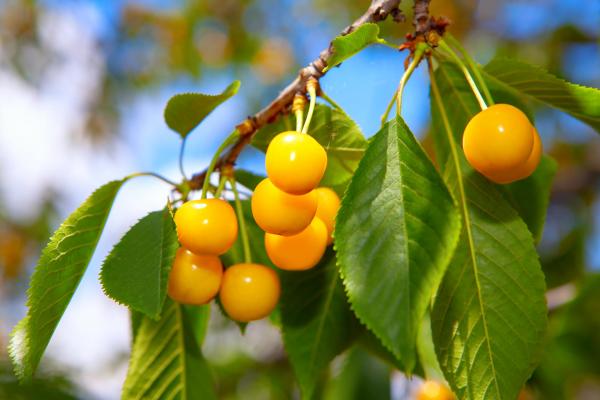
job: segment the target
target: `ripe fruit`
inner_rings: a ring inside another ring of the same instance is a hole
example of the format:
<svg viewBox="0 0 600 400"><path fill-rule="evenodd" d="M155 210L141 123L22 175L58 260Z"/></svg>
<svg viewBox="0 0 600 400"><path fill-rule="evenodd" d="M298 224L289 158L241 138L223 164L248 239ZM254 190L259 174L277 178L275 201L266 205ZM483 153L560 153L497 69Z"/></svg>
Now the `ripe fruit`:
<svg viewBox="0 0 600 400"><path fill-rule="evenodd" d="M236 240L238 231L238 225L235 213L232 207L226 201L219 199L204 199L189 201L183 204L176 212L174 218L177 229L179 241L183 246L192 252L198 254L207 254L218 255L223 254L229 250Z"/></svg>
<svg viewBox="0 0 600 400"><path fill-rule="evenodd" d="M507 104L496 104L478 113L470 120L465 129L463 137L463 147L465 155L471 165L478 171L488 177L504 173L522 165L527 161L533 149L534 137L531 124L525 114L517 108Z"/></svg>
<svg viewBox="0 0 600 400"><path fill-rule="evenodd" d="M331 244L333 242L333 238L332 234L334 229L335 218L340 207L340 200L336 192L329 188L321 187L316 189L318 200L316 215L326 225L328 236L327 245Z"/></svg>
<svg viewBox="0 0 600 400"><path fill-rule="evenodd" d="M270 260L278 267L285 270L305 270L314 267L321 259L326 249L327 244L328 232L324 223L318 218L314 218L310 225L304 230L298 234L293 236L283 236L265 233L265 247Z"/></svg>
<svg viewBox="0 0 600 400"><path fill-rule="evenodd" d="M416 400L454 400L455 398L452 392L444 385L438 382L429 380L423 383L419 389L416 396Z"/></svg>
<svg viewBox="0 0 600 400"><path fill-rule="evenodd" d="M264 231L275 234L282 235L293 235L298 233L305 229L311 222L316 212L317 206L317 195L315 190L303 195L292 195L280 190L267 178L262 181L255 189L253 194L251 203L253 216L256 222Z"/></svg>
<svg viewBox="0 0 600 400"><path fill-rule="evenodd" d="M268 177L276 187L288 193L298 195L306 194L317 187L324 174L327 164L327 154L323 147L310 135L292 131L286 131L274 137L268 147L266 154L266 169Z"/></svg>
<svg viewBox="0 0 600 400"><path fill-rule="evenodd" d="M169 277L168 286L168 294L174 300L180 303L198 305L205 304L211 301L218 293L223 274L222 264L219 258L213 255L197 255L184 248L178 248Z"/></svg>
<svg viewBox="0 0 600 400"><path fill-rule="evenodd" d="M500 184L508 183L528 177L535 171L540 161L542 153L542 143L537 130L533 127L534 140L534 144L530 155L524 164L518 166L511 170L506 171L502 174L501 172L488 176L489 179L497 183L502 183Z"/></svg>
<svg viewBox="0 0 600 400"><path fill-rule="evenodd" d="M274 270L259 264L244 263L234 265L226 269L223 278L220 293L220 300L223 307L227 313L231 318L240 322L247 322L264 318L271 313L277 304L280 294L280 282L278 277Z"/></svg>

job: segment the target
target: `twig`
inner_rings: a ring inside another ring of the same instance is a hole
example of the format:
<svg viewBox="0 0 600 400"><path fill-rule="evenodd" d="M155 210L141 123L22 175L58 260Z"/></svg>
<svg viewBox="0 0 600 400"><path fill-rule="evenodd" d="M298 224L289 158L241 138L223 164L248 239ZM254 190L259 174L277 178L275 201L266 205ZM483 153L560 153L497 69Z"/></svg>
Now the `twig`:
<svg viewBox="0 0 600 400"><path fill-rule="evenodd" d="M430 0L415 0L413 9L414 11L413 20L413 24L415 28L415 32L417 35L426 33L429 29L430 25L429 6Z"/></svg>
<svg viewBox="0 0 600 400"><path fill-rule="evenodd" d="M253 136L260 128L273 121L282 113L288 110L296 93L306 93L306 81L311 77L318 79L325 74L323 70L326 66L326 61L332 56L333 48L330 43L328 48L322 51L319 56L307 66L301 69L296 79L292 82L267 106L245 120L237 126L240 136L236 143L220 156L214 167L219 168L224 165L233 165L243 149L251 140ZM396 20L401 20L399 6L401 0L372 0L371 4L365 13L342 31L341 35L346 35L364 24L380 22L390 15ZM189 183L191 189L197 189L201 187L206 177L206 170L193 175Z"/></svg>

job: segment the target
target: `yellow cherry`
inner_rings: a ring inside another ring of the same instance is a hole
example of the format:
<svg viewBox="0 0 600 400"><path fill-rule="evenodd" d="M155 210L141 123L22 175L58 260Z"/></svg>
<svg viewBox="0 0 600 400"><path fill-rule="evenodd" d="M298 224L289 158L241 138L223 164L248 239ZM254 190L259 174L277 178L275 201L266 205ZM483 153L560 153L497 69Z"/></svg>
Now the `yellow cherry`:
<svg viewBox="0 0 600 400"><path fill-rule="evenodd" d="M265 162L267 175L274 185L286 192L291 194L300 195L308 193L317 187L325 172L327 164L327 154L324 148L310 135L292 131L287 131L279 134L273 138L267 149Z"/></svg>

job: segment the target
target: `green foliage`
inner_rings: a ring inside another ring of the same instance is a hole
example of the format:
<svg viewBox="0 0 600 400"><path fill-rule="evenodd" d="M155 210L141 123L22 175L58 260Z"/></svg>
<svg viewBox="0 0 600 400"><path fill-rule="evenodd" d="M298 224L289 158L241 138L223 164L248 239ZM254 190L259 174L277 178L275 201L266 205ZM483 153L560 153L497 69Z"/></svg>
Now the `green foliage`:
<svg viewBox="0 0 600 400"><path fill-rule="evenodd" d="M519 92L527 95L552 107L558 108L587 123L600 133L600 90L571 83L558 78L539 67L528 64L524 62L512 59L494 59L483 68L487 75Z"/></svg>
<svg viewBox="0 0 600 400"><path fill-rule="evenodd" d="M26 316L14 329L9 350L17 376L23 380L32 378L54 331L81 279L93 254L117 193L125 180L110 182L99 188L67 218L52 236L43 251L33 274L28 291L28 311Z"/></svg>
<svg viewBox="0 0 600 400"><path fill-rule="evenodd" d="M600 312L600 274L584 276L576 289L575 285L570 289L578 291L575 299L559 308L551 317L549 328L549 338L546 345L543 359L533 378L533 384L541 393L541 399L556 400L570 399L580 397L575 394L576 386L584 384L586 379L591 380L600 378L600 365L598 361L600 357Z"/></svg>
<svg viewBox="0 0 600 400"><path fill-rule="evenodd" d="M27 382L19 382L15 377L11 370L10 363L4 357L0 357L0 399L21 400L41 399L46 400L77 400L75 384L65 376L59 373L53 372L52 375L46 375L40 374L33 379Z"/></svg>
<svg viewBox="0 0 600 400"><path fill-rule="evenodd" d="M235 180L242 185L250 190L254 190L254 189L265 177L253 173L242 169L236 169L234 172Z"/></svg>
<svg viewBox="0 0 600 400"><path fill-rule="evenodd" d="M350 308L337 270L335 253L330 249L317 267L307 271L284 271L280 273L282 284L282 295L280 303L282 328L285 347L301 389L303 398L310 400L316 384L322 373L333 359L348 347L354 339L358 324Z"/></svg>
<svg viewBox="0 0 600 400"><path fill-rule="evenodd" d="M505 192L512 206L519 214L528 227L533 236L536 243L540 241L543 230L552 187L553 179L557 169L557 163L550 157L544 155L541 160L535 172L527 178L504 186Z"/></svg>
<svg viewBox="0 0 600 400"><path fill-rule="evenodd" d="M233 81L222 93L215 95L211 95L199 93L188 93L175 95L169 101L164 111L164 117L167 125L174 131L178 133L182 138L186 138L188 134L218 106L225 101L237 93L240 85L240 81Z"/></svg>
<svg viewBox="0 0 600 400"><path fill-rule="evenodd" d="M353 347L345 356L339 370L334 373L329 383L325 388L323 396L323 400L359 400L368 399L387 400L391 398L390 383L391 368L387 365L379 360L371 356L359 347Z"/></svg>
<svg viewBox="0 0 600 400"><path fill-rule="evenodd" d="M208 318L209 306L184 308L168 299L165 304L160 320L156 321L143 316L134 339L129 369L123 389L122 400L175 398L184 399L217 399L210 369L201 353L201 337L195 334L194 324L198 324L198 320Z"/></svg>
<svg viewBox="0 0 600 400"><path fill-rule="evenodd" d="M338 65L347 59L351 57L369 45L376 43L385 43L385 41L379 38L379 25L372 23L368 23L361 26L349 34L336 37L332 42L333 54L327 61L327 65L325 71Z"/></svg>
<svg viewBox="0 0 600 400"><path fill-rule="evenodd" d="M152 318L158 318L166 296L168 278L176 252L179 246L175 226L169 210L166 208L161 211L152 212L137 222L123 237L106 258L103 264L100 276L101 283L106 294L117 302L128 306Z"/></svg>
<svg viewBox="0 0 600 400"><path fill-rule="evenodd" d="M353 121L343 112L324 105L316 105L310 128L308 133L312 136L327 150L328 162L326 173L321 182L321 186L326 186L334 188L341 194L352 176L364 152L367 142L357 124ZM272 138L279 133L288 130L287 126L293 126L291 116L281 117L277 122L266 126L257 133L252 142L253 145L263 151L266 150Z"/></svg>
<svg viewBox="0 0 600 400"><path fill-rule="evenodd" d="M439 364L435 350L435 347L433 341L433 334L431 328L431 322L430 313L428 312L422 322L420 332L417 339L417 346L418 358L423 370L423 377L427 379L439 381L444 381L443 373Z"/></svg>
<svg viewBox="0 0 600 400"><path fill-rule="evenodd" d="M381 343L380 339L376 337L374 333L367 329L364 325L360 325L360 330L357 339L357 344L370 353L400 371L404 371L404 367L399 359L387 348ZM422 373L420 365L418 363L413 372L418 375Z"/></svg>
<svg viewBox="0 0 600 400"><path fill-rule="evenodd" d="M569 232L563 236L558 244L553 246L552 250L547 253L541 258L543 271L546 278L546 283L548 288L554 288L580 279L584 275L586 262L586 250L585 246L586 238L586 226L580 222Z"/></svg>
<svg viewBox="0 0 600 400"><path fill-rule="evenodd" d="M437 153L447 183L459 204L463 219L461 238L437 295L431 317L433 337L441 368L459 398L472 399L515 399L519 391L532 372L539 357L546 324L545 285L532 237L525 224L496 187L470 168L458 143L468 119L480 110L473 96L464 90L464 81L456 68L442 63L434 75L444 97L440 106L433 95L432 106L436 149L448 149L445 153Z"/></svg>
<svg viewBox="0 0 600 400"><path fill-rule="evenodd" d="M459 215L452 199L441 178L419 144L401 119L397 117L381 129L371 142L349 186L338 214L335 240L342 275L353 308L357 315L403 363L409 373L416 363L415 343L422 319L433 295L441 280L456 243L460 227Z"/></svg>

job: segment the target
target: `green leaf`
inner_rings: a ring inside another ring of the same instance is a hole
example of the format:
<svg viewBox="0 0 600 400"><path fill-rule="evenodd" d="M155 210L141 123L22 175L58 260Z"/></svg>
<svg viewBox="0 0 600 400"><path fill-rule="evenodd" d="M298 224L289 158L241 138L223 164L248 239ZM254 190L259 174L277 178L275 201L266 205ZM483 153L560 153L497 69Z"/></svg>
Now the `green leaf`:
<svg viewBox="0 0 600 400"><path fill-rule="evenodd" d="M553 159L548 156L544 155L541 160L535 172L527 178L504 186L505 192L514 209L518 212L520 216L527 225L534 238L536 243L540 241L543 230L554 176L557 169L557 164Z"/></svg>
<svg viewBox="0 0 600 400"><path fill-rule="evenodd" d="M435 347L433 341L433 335L431 329L431 322L430 313L427 313L421 324L421 329L417 341L417 349L419 361L422 366L424 373L424 378L429 380L444 381L443 373L441 370L435 351Z"/></svg>
<svg viewBox="0 0 600 400"><path fill-rule="evenodd" d="M212 375L209 367L200 351L201 341L195 334L193 326L195 319L202 318L208 316L208 306L185 308L167 298L160 320L156 321L143 316L133 344L129 368L123 389L122 399L126 400L135 399L163 399L167 398L190 399L217 399ZM189 313L201 313L195 316Z"/></svg>
<svg viewBox="0 0 600 400"><path fill-rule="evenodd" d="M600 133L600 90L571 83L558 78L539 67L520 61L512 59L494 59L483 68L486 75L514 89L550 106L566 112L588 124Z"/></svg>
<svg viewBox="0 0 600 400"><path fill-rule="evenodd" d="M367 142L357 124L348 117L344 112L319 104L315 109L309 132L327 151L328 163L321 185L334 188L339 194L343 194L344 190L359 162L367 145ZM292 116L286 116L281 118L276 122L261 129L255 136L252 142L254 146L265 152L273 137L282 132L287 130L286 125L292 121Z"/></svg>
<svg viewBox="0 0 600 400"><path fill-rule="evenodd" d="M384 41L378 37L379 33L379 26L374 23L368 23L361 26L347 35L342 35L335 38L332 42L333 53L327 61L327 65L324 72L348 59L369 45L375 43L383 43Z"/></svg>
<svg viewBox="0 0 600 400"><path fill-rule="evenodd" d="M327 383L323 397L324 400L361 400L368 399L387 400L391 399L391 368L387 365L369 354L359 347L354 347L346 354L340 369Z"/></svg>
<svg viewBox="0 0 600 400"><path fill-rule="evenodd" d="M179 246L174 223L169 210L166 208L161 211L152 212L140 220L128 231L105 259L100 275L102 286L106 294L117 302L128 306L152 318L158 318L166 296L168 278L176 252Z"/></svg>
<svg viewBox="0 0 600 400"><path fill-rule="evenodd" d="M598 361L600 357L600 312L600 274L585 275L580 282L562 288L563 290L577 292L575 298L553 311L550 321L549 332L544 351L544 357L539 367L534 373L533 384L540 399L549 400L561 400L577 398L576 393L581 393L581 383L588 377L595 380L600 374L600 365Z"/></svg>
<svg viewBox="0 0 600 400"><path fill-rule="evenodd" d="M186 138L191 131L219 105L237 93L240 85L240 81L233 81L222 93L215 95L211 95L199 93L186 93L173 96L168 102L164 112L165 121L169 128L178 133L182 138Z"/></svg>
<svg viewBox="0 0 600 400"><path fill-rule="evenodd" d="M317 267L306 271L284 271L280 273L282 285L282 296L280 302L282 327L284 344L301 389L303 398L310 399L321 374L335 357L349 347L354 338L358 323L350 309L336 266L336 256L331 248Z"/></svg>
<svg viewBox="0 0 600 400"><path fill-rule="evenodd" d="M245 187L253 191L255 188L265 177L251 172L246 170L236 168L234 172L235 180Z"/></svg>
<svg viewBox="0 0 600 400"><path fill-rule="evenodd" d="M549 289L580 280L585 273L586 267L586 241L589 230L588 221L579 221L572 230L563 236L558 243L553 246L550 252L546 253L541 259L543 271L546 279L546 284Z"/></svg>
<svg viewBox="0 0 600 400"><path fill-rule="evenodd" d="M436 154L443 168L444 176L460 207L463 219L463 227L459 243L435 300L431 316L433 337L440 365L447 379L457 396L462 399L515 399L538 360L546 326L545 284L531 234L524 223L497 187L470 168L459 145L463 130L471 116L479 111L477 103L469 91L459 70L452 65L442 63L436 72L435 79L443 96L441 109L433 95L432 106Z"/></svg>
<svg viewBox="0 0 600 400"><path fill-rule="evenodd" d="M433 165L402 119L398 117L382 127L372 140L348 188L336 221L335 242L344 283L353 309L359 318L403 363L410 374L416 362L415 343L422 319L433 295L439 284L455 247L460 229L459 215L451 196Z"/></svg>
<svg viewBox="0 0 600 400"><path fill-rule="evenodd" d="M99 188L67 218L52 236L48 244L43 250L30 282L27 301L28 311L26 317L13 329L10 347L10 353L17 376L22 380L32 378L54 331L81 279L89 263L97 244L117 193L125 180L110 182Z"/></svg>
<svg viewBox="0 0 600 400"><path fill-rule="evenodd" d="M357 344L373 355L400 371L405 371L401 361L387 348L382 344L380 339L375 336L370 330L363 325L361 325L361 330L358 335ZM421 375L421 368L419 364L417 364L413 372L418 375Z"/></svg>

